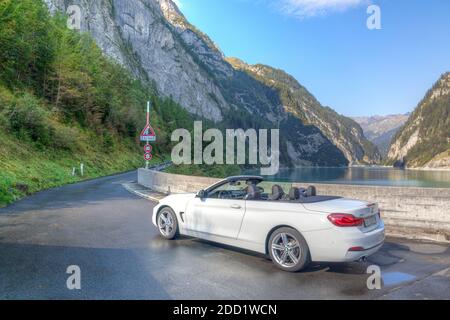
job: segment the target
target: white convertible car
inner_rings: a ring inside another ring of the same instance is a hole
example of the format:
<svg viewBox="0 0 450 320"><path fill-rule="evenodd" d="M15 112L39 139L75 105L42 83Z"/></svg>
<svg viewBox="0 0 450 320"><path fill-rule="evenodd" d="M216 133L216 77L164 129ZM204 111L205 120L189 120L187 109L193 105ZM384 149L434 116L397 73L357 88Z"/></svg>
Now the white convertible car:
<svg viewBox="0 0 450 320"><path fill-rule="evenodd" d="M268 255L276 265L283 270L294 272L304 269L311 261L322 262L347 262L364 260L382 247L385 239L384 224L377 204L337 197L316 195L315 187L305 189L292 187L286 195L280 185L272 185L257 176L240 176L228 178L196 194L176 194L165 197L153 210L153 223L165 239L173 239L180 235L186 235L245 249Z"/></svg>

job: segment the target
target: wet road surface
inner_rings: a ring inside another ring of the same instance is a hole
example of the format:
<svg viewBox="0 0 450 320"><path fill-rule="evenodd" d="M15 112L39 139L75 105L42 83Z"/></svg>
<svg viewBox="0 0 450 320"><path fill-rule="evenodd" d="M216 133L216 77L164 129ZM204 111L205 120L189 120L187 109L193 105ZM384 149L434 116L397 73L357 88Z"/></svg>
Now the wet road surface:
<svg viewBox="0 0 450 320"><path fill-rule="evenodd" d="M129 193L121 184L136 180L136 172L66 186L42 192L27 198L7 208L0 209L0 299L358 299L450 299L450 246L405 240L389 239L383 248L366 263L334 264L314 264L304 272L293 274L280 271L262 256L195 239L185 238L175 241L163 241L151 223L151 212L154 204ZM375 264L381 267L384 282L382 290L368 290L366 283L368 276L366 272L368 266ZM74 264L81 268L81 290L68 290L66 286L66 268Z"/></svg>

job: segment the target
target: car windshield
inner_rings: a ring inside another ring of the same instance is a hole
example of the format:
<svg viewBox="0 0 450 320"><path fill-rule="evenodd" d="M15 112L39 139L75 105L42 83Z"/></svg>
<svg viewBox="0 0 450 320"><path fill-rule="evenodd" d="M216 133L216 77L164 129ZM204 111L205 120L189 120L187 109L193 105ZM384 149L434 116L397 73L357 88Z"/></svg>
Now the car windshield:
<svg viewBox="0 0 450 320"><path fill-rule="evenodd" d="M239 181L234 181L223 184L212 190L208 194L208 198L223 199L245 199L248 193L248 185L255 182L243 180L237 180Z"/></svg>

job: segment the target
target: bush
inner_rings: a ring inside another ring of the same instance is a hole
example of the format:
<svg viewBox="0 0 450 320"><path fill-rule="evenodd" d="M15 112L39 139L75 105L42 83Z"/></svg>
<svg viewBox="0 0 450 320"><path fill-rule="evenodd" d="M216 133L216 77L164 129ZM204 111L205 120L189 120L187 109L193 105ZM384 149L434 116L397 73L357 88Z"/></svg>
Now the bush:
<svg viewBox="0 0 450 320"><path fill-rule="evenodd" d="M40 101L33 96L27 93L26 93L21 97L17 98L7 111L7 116L9 120L9 124L10 130L18 136L18 138L32 140L33 142L37 142L43 145L49 145L52 137L52 128L47 123L47 112L40 106Z"/></svg>
<svg viewBox="0 0 450 320"><path fill-rule="evenodd" d="M4 114L0 112L0 130L4 130L9 128L9 122L5 115Z"/></svg>
<svg viewBox="0 0 450 320"><path fill-rule="evenodd" d="M62 149L70 151L76 151L79 147L79 143L80 135L77 129L75 128L63 126L54 126L53 128L52 143L52 147L58 149Z"/></svg>
<svg viewBox="0 0 450 320"><path fill-rule="evenodd" d="M9 106L10 106L14 98L13 94L9 90L4 87L0 85L0 112Z"/></svg>
<svg viewBox="0 0 450 320"><path fill-rule="evenodd" d="M110 132L107 131L109 130L104 130L103 133L103 150L109 152L113 152L114 150L115 143L113 138Z"/></svg>

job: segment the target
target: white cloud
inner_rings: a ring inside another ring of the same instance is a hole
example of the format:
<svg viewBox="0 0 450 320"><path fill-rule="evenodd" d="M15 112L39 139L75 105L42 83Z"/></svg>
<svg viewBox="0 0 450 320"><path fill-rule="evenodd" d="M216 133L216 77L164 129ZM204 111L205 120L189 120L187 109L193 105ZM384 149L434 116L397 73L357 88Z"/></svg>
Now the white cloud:
<svg viewBox="0 0 450 320"><path fill-rule="evenodd" d="M367 4L369 0L273 0L273 4L283 13L301 18L314 17L314 16L325 15L331 12L344 11L358 6L363 4Z"/></svg>

